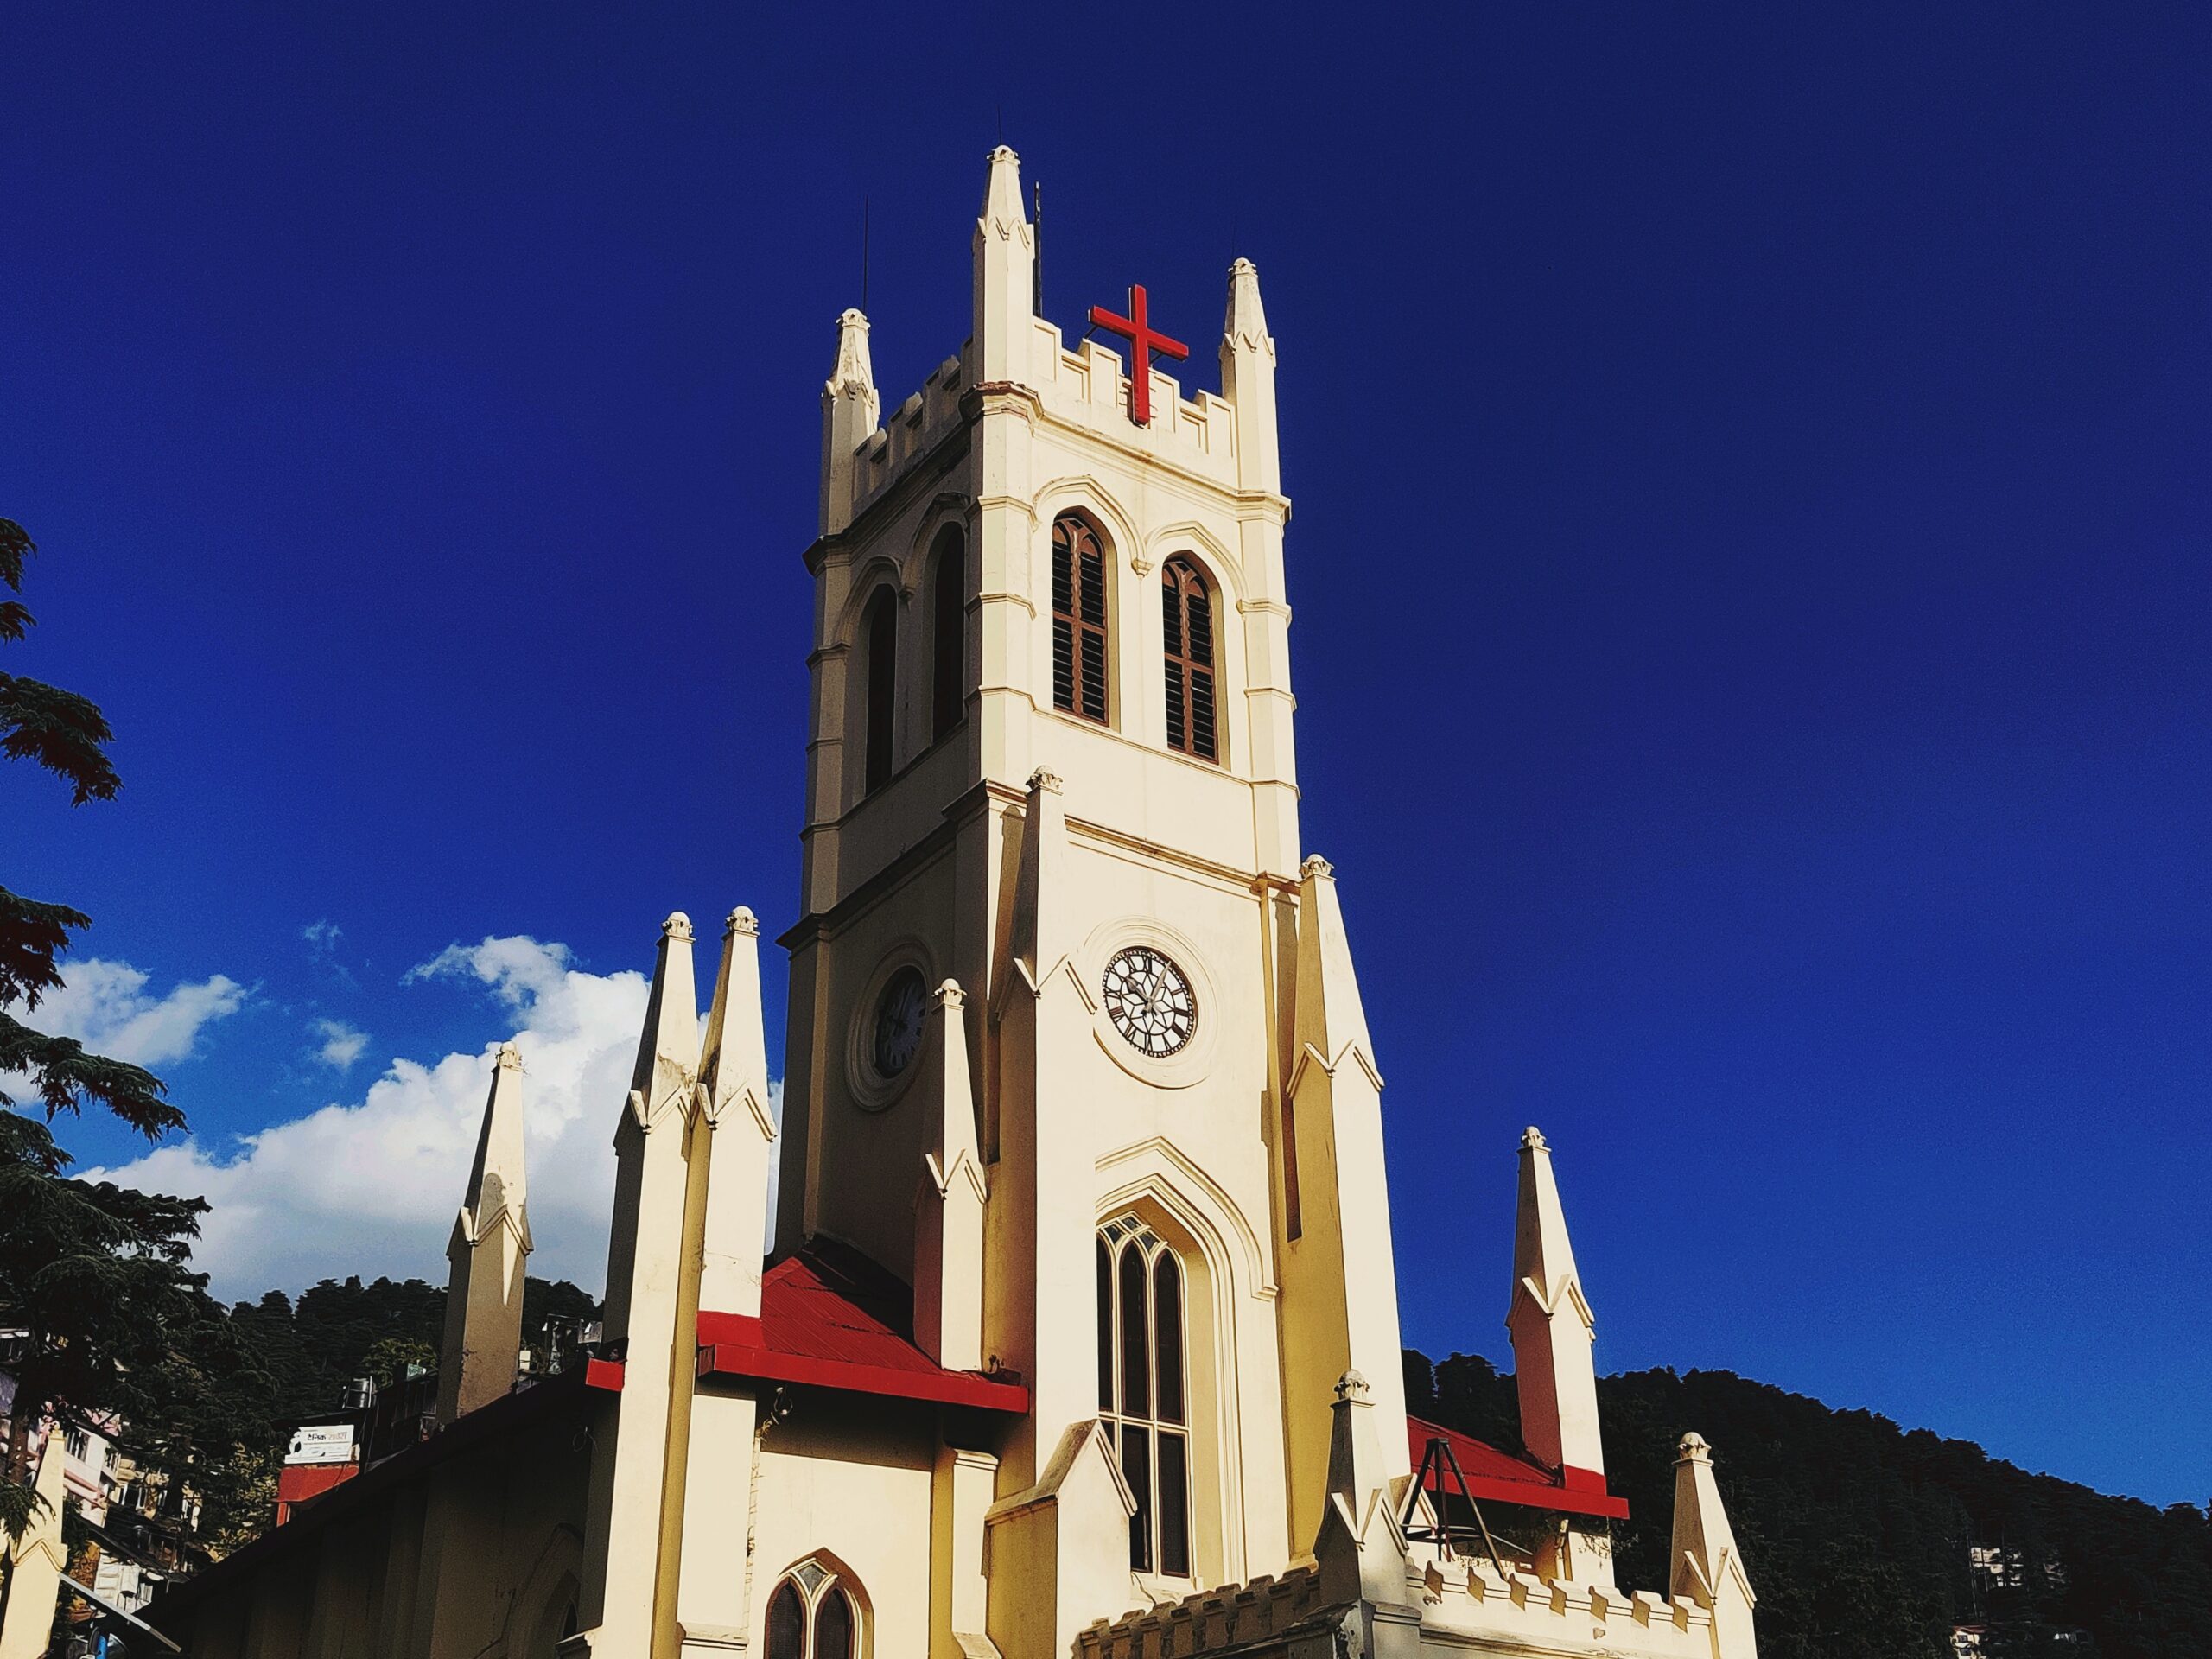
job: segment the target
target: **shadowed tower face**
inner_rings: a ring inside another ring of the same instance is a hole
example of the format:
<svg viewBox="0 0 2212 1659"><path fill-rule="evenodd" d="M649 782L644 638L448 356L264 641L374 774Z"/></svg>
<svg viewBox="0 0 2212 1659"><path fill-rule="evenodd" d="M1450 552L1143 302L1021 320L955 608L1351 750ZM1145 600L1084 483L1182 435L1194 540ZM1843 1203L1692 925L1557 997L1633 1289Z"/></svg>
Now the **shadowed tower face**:
<svg viewBox="0 0 2212 1659"><path fill-rule="evenodd" d="M916 1338L944 1362L1020 1374L1033 1410L998 1452L997 1497L1075 1490L1096 1457L1110 1524L1141 1573L1222 1583L1277 1567L1311 1544L1324 1496L1332 1384L1353 1367L1370 1378L1386 1460L1403 1471L1405 1440L1376 1069L1329 868L1300 847L1273 342L1250 264L1231 268L1217 352L1221 391L1189 391L1154 365L1145 424L1133 418L1129 365L1097 339L1072 348L1032 310L1034 245L1012 151L994 151L974 236L970 338L887 417L873 378L867 319L842 315L823 395L820 535L806 556L817 584L802 921L785 937L792 968L778 1249L834 1238L916 1286ZM1193 338L1189 299L1151 295L1154 330ZM994 1552L1053 1554L1015 1518L994 1521Z"/></svg>

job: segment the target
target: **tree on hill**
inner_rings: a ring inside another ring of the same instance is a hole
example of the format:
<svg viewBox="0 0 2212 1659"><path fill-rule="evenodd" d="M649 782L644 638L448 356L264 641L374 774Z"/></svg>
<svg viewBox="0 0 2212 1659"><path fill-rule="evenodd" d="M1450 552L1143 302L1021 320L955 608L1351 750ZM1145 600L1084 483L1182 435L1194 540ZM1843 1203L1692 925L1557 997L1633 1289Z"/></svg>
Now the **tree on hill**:
<svg viewBox="0 0 2212 1659"><path fill-rule="evenodd" d="M1629 1500L1632 1520L1615 1529L1619 1580L1629 1588L1666 1586L1676 1443L1693 1428L1712 1442L1726 1503L1756 1593L1762 1659L1950 1659L1955 1626L1981 1625L1987 1655L2063 1652L2098 1659L2192 1659L2204 1652L2200 1609L2212 1595L2212 1518L2186 1503L2163 1510L1990 1459L1977 1445L1910 1430L1867 1411L1837 1411L1811 1399L1723 1372L1656 1370L1600 1378L1599 1387L1609 1486ZM1515 1381L1478 1357L1455 1355L1436 1363L1409 1351L1405 1363L1409 1410L1519 1453Z"/></svg>
<svg viewBox="0 0 2212 1659"><path fill-rule="evenodd" d="M0 1077L27 1077L36 1117L0 1090L0 1320L29 1332L16 1370L18 1395L0 1459L0 1526L18 1535L40 1503L30 1484L33 1438L44 1417L91 1417L167 1399L191 1417L181 1402L200 1385L195 1344L217 1341L201 1281L184 1265L205 1205L74 1180L62 1173L73 1160L50 1133L54 1118L95 1104L153 1141L185 1124L159 1080L140 1067L87 1052L75 1039L40 1031L29 1020L45 995L63 983L56 960L90 919L79 910L0 888ZM83 696L25 677L0 672L0 757L32 762L63 781L75 806L113 798L121 782L105 751L113 734L97 706ZM19 524L0 518L0 645L22 641L34 620L20 596L33 542Z"/></svg>

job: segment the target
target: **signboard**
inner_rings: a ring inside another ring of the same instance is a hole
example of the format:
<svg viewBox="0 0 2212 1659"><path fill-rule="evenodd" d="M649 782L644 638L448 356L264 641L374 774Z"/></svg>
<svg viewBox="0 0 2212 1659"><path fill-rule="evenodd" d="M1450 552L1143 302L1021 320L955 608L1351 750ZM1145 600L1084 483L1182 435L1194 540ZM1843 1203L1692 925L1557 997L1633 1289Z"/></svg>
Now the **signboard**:
<svg viewBox="0 0 2212 1659"><path fill-rule="evenodd" d="M349 1424L309 1425L294 1430L285 1460L288 1464L342 1464L354 1461L354 1425Z"/></svg>

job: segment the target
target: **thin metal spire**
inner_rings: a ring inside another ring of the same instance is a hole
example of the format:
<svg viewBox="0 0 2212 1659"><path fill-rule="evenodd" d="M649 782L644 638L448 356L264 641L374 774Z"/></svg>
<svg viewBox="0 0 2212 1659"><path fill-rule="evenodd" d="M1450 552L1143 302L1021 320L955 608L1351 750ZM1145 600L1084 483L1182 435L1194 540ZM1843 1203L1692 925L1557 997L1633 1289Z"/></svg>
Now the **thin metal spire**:
<svg viewBox="0 0 2212 1659"><path fill-rule="evenodd" d="M1041 181L1033 180L1033 313L1040 318L1044 315L1041 250Z"/></svg>

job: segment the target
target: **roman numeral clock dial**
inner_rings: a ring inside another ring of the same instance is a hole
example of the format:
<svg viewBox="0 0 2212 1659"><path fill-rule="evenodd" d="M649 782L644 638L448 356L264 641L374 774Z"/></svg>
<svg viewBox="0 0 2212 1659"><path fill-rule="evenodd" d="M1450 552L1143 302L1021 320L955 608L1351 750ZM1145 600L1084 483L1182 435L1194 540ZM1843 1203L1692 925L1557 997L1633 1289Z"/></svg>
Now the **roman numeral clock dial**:
<svg viewBox="0 0 2212 1659"><path fill-rule="evenodd" d="M1176 1053L1187 1045L1195 1031L1197 1014L1194 995L1186 975L1173 960L1150 947L1122 949L1107 965L1101 988L1104 1009L1116 1033L1141 1053L1158 1059Z"/></svg>

